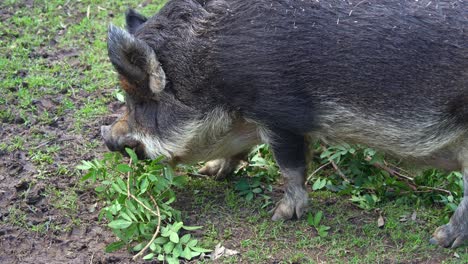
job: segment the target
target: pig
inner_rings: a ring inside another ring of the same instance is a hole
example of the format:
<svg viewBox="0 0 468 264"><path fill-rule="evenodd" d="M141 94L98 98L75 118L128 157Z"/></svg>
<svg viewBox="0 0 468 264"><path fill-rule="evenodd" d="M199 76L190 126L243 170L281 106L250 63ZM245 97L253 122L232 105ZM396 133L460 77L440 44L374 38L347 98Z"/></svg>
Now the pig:
<svg viewBox="0 0 468 264"><path fill-rule="evenodd" d="M454 249L468 241L468 8L464 0L435 0L405 1L383 0L339 0L317 1L282 0L171 0L155 15L149 19L133 10L126 12L126 31L110 24L108 32L108 53L126 96L126 113L111 125L101 127L102 137L110 150L121 151L126 147L134 148L139 156L152 159L164 154L170 164L207 162L202 172L221 177L231 172L249 149L260 143L269 143L284 180L284 195L273 210L272 220L300 218L307 207L308 195L305 184L307 137L337 143L343 142L364 144L415 163L463 172L464 197L449 222L436 230L430 242Z"/></svg>

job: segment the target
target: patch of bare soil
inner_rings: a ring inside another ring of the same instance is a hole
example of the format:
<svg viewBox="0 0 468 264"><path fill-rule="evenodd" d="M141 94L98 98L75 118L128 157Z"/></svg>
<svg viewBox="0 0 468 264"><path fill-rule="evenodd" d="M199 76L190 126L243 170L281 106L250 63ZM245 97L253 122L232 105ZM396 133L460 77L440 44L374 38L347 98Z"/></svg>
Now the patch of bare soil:
<svg viewBox="0 0 468 264"><path fill-rule="evenodd" d="M0 137L9 144L16 135L28 139L35 132L30 130L41 130L48 138L34 147L25 142L25 149L29 149L28 153L24 151L0 152L0 263L121 263L130 262L131 255L126 252L108 254L104 253L105 246L115 240L114 235L98 221L98 214L99 208L92 209L97 202L92 189L84 191L74 188L80 179L78 175L73 176L58 170L59 166L72 169L83 159L91 159L98 156L105 151L104 146L90 152L83 148L82 144L99 136L98 129L100 125L110 121L103 118L87 125L97 128L93 132L83 135L77 135L70 131L73 123L73 114L68 114L46 125L36 126L32 125L28 130L21 124L25 121L15 117L7 122L2 121L0 128ZM50 196L48 190L63 191L63 195L71 195L65 191L70 188L74 189L77 197L74 210L64 210L53 205L52 199L58 199ZM39 166L31 161L31 154L47 146L58 145L60 150L53 154L54 163L44 166ZM55 105L53 100L45 98L38 101L39 109L43 108L48 111L54 111ZM39 227L41 230L33 231ZM73 223L73 219L78 222Z"/></svg>
<svg viewBox="0 0 468 264"><path fill-rule="evenodd" d="M32 101L36 112L27 117L21 116L15 111L10 117L3 117L0 121L0 139L10 147L16 138L24 139L21 150L0 151L0 263L127 263L131 262L131 254L124 251L108 254L104 251L105 245L115 241L115 236L98 220L99 204L92 189L84 190L76 187L80 180L80 176L73 172L75 167L82 160L89 160L102 155L106 150L102 143L98 148L90 150L83 144L99 138L99 126L113 121L114 117L97 118L83 125L83 131L90 131L83 134L77 134L74 130L75 119L73 111L57 114L60 103L66 96L66 91L53 95L45 95ZM58 50L52 53L39 48L30 55L45 58L51 62L67 59L72 63L76 60L79 53L75 50ZM53 145L58 150L48 154L53 158L52 162L39 162L32 159L34 155ZM77 109L90 95L78 90L70 99L75 103ZM75 198L69 208L61 208L57 200L69 198L71 189ZM53 117L48 123L38 120L43 112L49 112ZM11 12L0 10L0 21L6 21L12 16ZM17 73L19 79L29 75L26 68ZM113 104L111 110L118 110L122 106ZM14 92L18 87L2 87ZM25 5L32 5L34 1L25 1ZM9 105L17 105L16 101L10 101ZM11 37L0 33L0 38ZM41 135L42 139L38 142L37 135ZM22 83L23 87L27 87L27 83Z"/></svg>

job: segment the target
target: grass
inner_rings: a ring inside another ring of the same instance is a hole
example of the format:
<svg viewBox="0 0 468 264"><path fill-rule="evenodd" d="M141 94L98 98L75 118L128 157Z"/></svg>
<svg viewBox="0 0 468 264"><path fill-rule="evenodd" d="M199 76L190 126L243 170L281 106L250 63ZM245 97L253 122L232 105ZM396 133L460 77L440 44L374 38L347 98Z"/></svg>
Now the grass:
<svg viewBox="0 0 468 264"><path fill-rule="evenodd" d="M456 251L465 262L468 256L465 249L453 250L442 250L433 246L428 243L433 227L440 224L440 213L436 210L424 207L418 208L413 204L400 204L397 200L382 204L379 209L385 220L385 228L378 228L377 221L380 213L376 211L364 211L343 196L327 191L319 191L311 193L311 212L323 211L325 224L331 227L328 237L320 237L314 228L303 219L297 221L271 222L268 210L260 209L261 201L248 202L238 198L236 203L232 199L232 182L215 182L205 179L196 179L189 184L198 191L197 196L204 197L195 199L188 206L186 200L181 201L184 207L195 208L202 217L196 218L196 223L204 225L204 246L209 248L220 242L242 252L242 256L236 256L231 259L224 259L225 263L271 263L275 261L308 263L334 262L369 263L388 262L392 263L411 262L423 262L428 260L428 255L433 255L436 260L448 263L459 263L460 259L452 257ZM416 211L416 220L401 220L403 216L410 216ZM192 221L193 211L184 214ZM186 189L179 197L189 196ZM215 192L220 189L225 190L224 195Z"/></svg>
<svg viewBox="0 0 468 264"><path fill-rule="evenodd" d="M38 210L33 205L23 206L20 202L26 199L27 194L21 195L18 202L8 208L8 216L1 218L0 223L11 225L29 231L43 234L54 233L65 233L84 224L99 225L85 220L86 207L92 205L82 201L82 193L92 193L92 186L76 183L79 177L75 167L82 159L102 155L102 141L96 135L103 117L109 113L108 104L116 100L118 88L116 75L107 57L106 44L106 30L109 23L123 26L126 7L137 7L142 1L101 1L91 0L73 1L45 0L35 1L32 6L26 1L7 0L0 4L0 9L7 14L0 18L0 107L0 121L12 131L0 143L0 151L9 154L22 153L26 163L33 167L29 176L16 175L11 178L31 177L33 184L43 183L47 185L44 194L46 206L70 221L63 222L48 219L38 222L30 221L31 210ZM175 207L182 210L185 223L204 226L197 234L204 248L213 248L219 242L228 248L240 251L241 255L220 259L224 263L415 263L419 262L468 263L468 251L466 247L455 250L443 249L430 245L428 241L433 230L442 223L442 208L424 206L397 200L386 201L378 205L379 211L359 209L349 200L349 196L326 191L311 192L310 212L322 211L324 215L323 223L331 227L328 236L321 238L305 218L296 221L272 222L268 211L271 207L262 208L264 200L255 198L250 201L239 195L234 186L237 180L215 181L211 179L191 177L188 189L179 191ZM162 6L162 1L153 1L138 10L150 16ZM277 183L274 189L265 193L276 202L280 197ZM382 229L377 226L377 219L381 213L385 219L385 225ZM417 220L401 221L402 216L410 216L416 211ZM71 143L66 137L76 137Z"/></svg>

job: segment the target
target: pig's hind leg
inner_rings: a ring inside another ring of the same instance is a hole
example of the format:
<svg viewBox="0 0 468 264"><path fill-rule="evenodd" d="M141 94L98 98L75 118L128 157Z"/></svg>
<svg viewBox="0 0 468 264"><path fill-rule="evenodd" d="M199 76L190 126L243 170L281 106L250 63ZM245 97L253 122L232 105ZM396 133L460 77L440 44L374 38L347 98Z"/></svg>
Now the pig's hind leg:
<svg viewBox="0 0 468 264"><path fill-rule="evenodd" d="M464 155L462 165L463 163L463 176L464 192L464 196L461 202L452 216L448 224L441 226L437 228L432 237L430 241L433 244L439 244L440 246L447 247L455 248L460 246L468 242L468 155Z"/></svg>

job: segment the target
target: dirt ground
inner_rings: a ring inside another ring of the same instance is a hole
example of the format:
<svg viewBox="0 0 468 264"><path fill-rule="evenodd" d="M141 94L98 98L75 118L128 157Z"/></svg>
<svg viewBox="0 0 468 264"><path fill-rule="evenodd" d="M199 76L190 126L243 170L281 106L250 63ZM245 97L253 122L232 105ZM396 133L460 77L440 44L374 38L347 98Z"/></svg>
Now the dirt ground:
<svg viewBox="0 0 468 264"><path fill-rule="evenodd" d="M82 160L89 160L99 156L107 150L101 144L90 150L84 143L98 140L100 125L109 123L113 118L104 116L90 120L83 124L82 133L77 133L75 127L76 117L71 110L59 114L59 107L64 97L70 97L78 110L86 101L90 94L79 89L71 98L66 90L51 95L45 95L31 100L35 110L21 116L15 109L18 101L11 97L6 106L0 104L0 110L11 107L13 114L12 118L2 118L0 125L0 141L10 147L16 138L24 139L21 149L10 150L0 150L0 263L130 263L131 255L124 251L105 255L104 249L107 244L115 240L114 234L97 220L99 210L94 208L97 202L92 189L78 188L80 177L74 168ZM29 52L32 61L37 58L53 65L60 61L65 61L69 64L74 64L79 70L90 66L79 64L80 50L53 48L66 32L55 31L56 36L42 46L32 47ZM43 5L38 1L20 1L8 8L0 8L0 20L4 25L10 24L16 10L32 8ZM49 146L54 146L57 150L49 154L54 161L49 164L39 164L31 160L34 153ZM4 31L0 28L0 40L7 41L21 37L21 32L15 33ZM20 87L29 87L25 80L20 86L0 87L1 94L16 93ZM15 73L17 78L26 79L32 65L25 64L23 69ZM48 123L37 119L44 112L49 112L54 116ZM69 203L70 208L60 208L60 199L68 199L72 195L75 199ZM1 56L7 59L14 57L15 50L9 50ZM109 91L97 92L94 96L110 96ZM75 14L68 22L70 23L82 16Z"/></svg>
<svg viewBox="0 0 468 264"><path fill-rule="evenodd" d="M31 125L30 129L25 129L20 120L14 119L12 123L0 123L0 138L8 143L16 134L28 139L31 129L37 129L48 135L51 140L46 140L38 145L32 146L25 142L25 149L31 150L49 145L60 145L60 150L54 154L55 162L38 171L37 166L32 162L26 150L4 151L0 153L0 220L17 217L19 226L4 223L0 224L0 263L121 263L130 262L130 255L125 252L109 254L104 254L104 247L116 239L109 229L99 224L97 217L99 211L90 209L97 202L92 189L82 190L75 188L79 180L79 175L57 172L58 164L72 169L82 160L89 160L99 156L107 150L102 145L92 150L83 151L83 142L90 141L99 137L98 127L109 119L104 117L87 124L93 132L77 135L71 127L74 122L74 115L64 115L55 122L49 125ZM52 205L51 200L58 197L49 197L46 188L60 190L74 189L77 196L75 208L72 216L64 214L64 210L58 209ZM44 98L37 101L39 111L53 111L60 98ZM43 224L45 230L38 232L31 231L29 228ZM61 227L72 227L64 230L48 230L51 224ZM80 225L71 224L71 218L79 218ZM58 60L61 55L54 54ZM78 101L81 95L76 94Z"/></svg>

